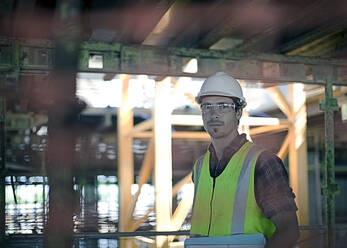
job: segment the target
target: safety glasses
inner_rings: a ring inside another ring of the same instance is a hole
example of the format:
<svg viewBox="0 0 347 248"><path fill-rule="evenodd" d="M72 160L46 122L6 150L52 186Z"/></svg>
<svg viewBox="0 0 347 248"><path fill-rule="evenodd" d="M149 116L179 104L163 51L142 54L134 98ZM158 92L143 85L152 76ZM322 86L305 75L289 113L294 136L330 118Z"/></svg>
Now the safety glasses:
<svg viewBox="0 0 347 248"><path fill-rule="evenodd" d="M213 104L209 103L204 103L200 105L201 109L203 113L210 113L214 110L218 112L219 113L227 113L231 111L236 109L236 104L234 103L224 103L222 102L220 103Z"/></svg>

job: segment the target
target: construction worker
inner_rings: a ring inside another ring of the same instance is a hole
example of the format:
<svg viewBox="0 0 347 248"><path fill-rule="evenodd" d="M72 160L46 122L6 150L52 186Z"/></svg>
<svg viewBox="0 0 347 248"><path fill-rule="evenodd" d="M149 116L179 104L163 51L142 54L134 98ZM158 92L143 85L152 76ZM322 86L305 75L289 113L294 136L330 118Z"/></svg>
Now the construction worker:
<svg viewBox="0 0 347 248"><path fill-rule="evenodd" d="M296 213L297 209L294 199L295 195L289 185L288 175L281 159L274 154L259 147L247 140L246 135L238 132L239 121L246 103L241 87L237 80L225 73L219 72L205 80L196 98L201 107L204 127L211 137L211 143L206 153L196 161L193 171L193 178L195 189L191 228L191 237L212 236L226 236L234 234L249 234L262 233L267 241L265 247L293 247L296 243L299 235L297 218Z"/></svg>

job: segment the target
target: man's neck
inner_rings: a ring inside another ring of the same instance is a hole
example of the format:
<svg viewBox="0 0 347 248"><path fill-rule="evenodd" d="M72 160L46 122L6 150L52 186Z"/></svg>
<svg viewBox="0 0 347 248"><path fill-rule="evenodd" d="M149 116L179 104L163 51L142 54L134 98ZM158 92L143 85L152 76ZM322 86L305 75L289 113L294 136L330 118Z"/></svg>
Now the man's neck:
<svg viewBox="0 0 347 248"><path fill-rule="evenodd" d="M236 129L235 132L230 133L229 135L221 138L215 139L213 137L211 141L215 150L218 160L221 160L222 158L224 149L231 143L233 139L239 135L238 131Z"/></svg>

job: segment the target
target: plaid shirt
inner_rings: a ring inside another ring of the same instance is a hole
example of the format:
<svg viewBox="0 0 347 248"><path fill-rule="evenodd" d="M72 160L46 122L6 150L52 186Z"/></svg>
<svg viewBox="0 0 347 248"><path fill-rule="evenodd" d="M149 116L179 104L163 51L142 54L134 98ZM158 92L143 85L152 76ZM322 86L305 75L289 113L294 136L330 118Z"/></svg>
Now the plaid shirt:
<svg viewBox="0 0 347 248"><path fill-rule="evenodd" d="M259 156L256 163L254 180L255 190L255 197L258 205L266 217L270 218L284 211L296 211L297 207L294 200L295 196L290 186L287 172L281 159L274 154L268 151L263 151ZM245 133L236 137L231 141L230 145L225 148L222 159L219 161L212 143L209 145L210 157L210 173L211 177L218 177L223 171L232 157L247 141Z"/></svg>

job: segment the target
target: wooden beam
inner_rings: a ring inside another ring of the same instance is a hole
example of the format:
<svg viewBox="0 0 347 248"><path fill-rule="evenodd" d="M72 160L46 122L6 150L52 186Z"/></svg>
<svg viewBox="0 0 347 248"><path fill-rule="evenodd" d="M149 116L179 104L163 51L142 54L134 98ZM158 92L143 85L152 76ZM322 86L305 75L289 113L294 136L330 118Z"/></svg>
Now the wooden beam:
<svg viewBox="0 0 347 248"><path fill-rule="evenodd" d="M181 180L175 184L172 190L172 198L176 197L178 193L178 192L182 187L184 185L192 182L192 173L190 173ZM142 223L147 219L150 214L150 213L154 211L154 208L150 208L146 213L144 216L139 219L134 221L133 219L130 223L130 225L129 230L134 231L139 227L141 223Z"/></svg>
<svg viewBox="0 0 347 248"><path fill-rule="evenodd" d="M172 138L179 139L189 139L204 140L208 140L210 139L208 134L205 132L198 132L181 131L177 132L173 132L171 136ZM137 138L149 138L153 137L153 133L151 132L141 132L136 134L132 137Z"/></svg>
<svg viewBox="0 0 347 248"><path fill-rule="evenodd" d="M196 102L195 97L196 96L194 96L190 93L185 93L185 95L190 101L192 103L198 108L200 108L200 105Z"/></svg>
<svg viewBox="0 0 347 248"><path fill-rule="evenodd" d="M167 38L169 34L168 33L170 30L171 25L174 21L173 15L174 15L176 8L177 2L173 1L175 2L169 7L165 13L158 22L156 26L154 28L151 33L149 33L145 40L144 40L142 44L147 45L153 45L151 46L158 45L167 45L168 40Z"/></svg>
<svg viewBox="0 0 347 248"><path fill-rule="evenodd" d="M133 138L126 135L132 128L133 124L133 111L130 105L129 93L128 91L129 87L130 75L122 75L122 100L121 105L118 110L118 167L119 189L119 231L126 232L129 224L128 221L129 210L131 199L131 186L133 183L134 176L133 157L133 153L132 146ZM120 239L120 247L124 248L129 247L132 245L125 239Z"/></svg>
<svg viewBox="0 0 347 248"><path fill-rule="evenodd" d="M136 125L125 134L129 136L134 136L134 134L145 131L149 129L152 129L153 127L154 122L151 118L150 120L147 120L140 123Z"/></svg>
<svg viewBox="0 0 347 248"><path fill-rule="evenodd" d="M202 116L200 115L171 115L171 124L174 125L192 126L201 126L203 125Z"/></svg>
<svg viewBox="0 0 347 248"><path fill-rule="evenodd" d="M172 153L171 128L170 115L171 117L170 106L166 103L170 97L171 85L170 78L167 78L162 81L156 83L156 91L154 106L154 124L155 156L154 182L155 188L155 202L156 224L156 231L165 231L170 230L170 222L172 211ZM163 247L168 248L168 243L166 238L158 235L156 238L156 246L159 248Z"/></svg>
<svg viewBox="0 0 347 248"><path fill-rule="evenodd" d="M194 188L193 184L191 183L190 182L191 190L184 193L182 198L177 207L171 219L171 231L175 231L179 230L187 216L193 204L194 192L193 188ZM169 242L173 242L174 236L168 236Z"/></svg>
<svg viewBox="0 0 347 248"><path fill-rule="evenodd" d="M183 131L179 131L181 132L176 132L172 133L172 138L179 139L187 139L204 140L210 140L210 136L205 132L195 132Z"/></svg>
<svg viewBox="0 0 347 248"><path fill-rule="evenodd" d="M268 117L256 117L242 116L240 123L242 125L254 126L273 125L288 125L288 122L289 123L287 119L274 118ZM202 126L203 124L202 118L201 115L171 115L171 124L174 125L196 126Z"/></svg>
<svg viewBox="0 0 347 248"><path fill-rule="evenodd" d="M133 138L137 138L141 139L146 138L151 138L153 137L153 133L152 131L148 131L146 132L142 132L136 133L133 135L132 136Z"/></svg>
<svg viewBox="0 0 347 248"><path fill-rule="evenodd" d="M182 187L184 184L191 183L192 181L192 173L190 173L174 185L172 192L172 197L175 197L178 193L178 192Z"/></svg>
<svg viewBox="0 0 347 248"><path fill-rule="evenodd" d="M240 124L243 125L256 126L275 125L285 125L289 124L289 121L286 119L275 118L261 117L250 117L244 116L246 117L241 117Z"/></svg>
<svg viewBox="0 0 347 248"><path fill-rule="evenodd" d="M140 195L143 184L148 181L148 179L153 167L154 157L154 140L150 139L145 157L142 164L139 174L138 189L134 196L133 195L132 200L129 209L130 209L128 215L128 223L130 223L133 219L133 215L139 195ZM133 231L135 230L130 230Z"/></svg>
<svg viewBox="0 0 347 248"><path fill-rule="evenodd" d="M288 125L289 121L286 119L275 118L267 117L250 117L246 115L242 117L240 121L241 125L254 126L275 125ZM194 126L203 126L203 123L201 115L171 115L171 124L173 125Z"/></svg>
<svg viewBox="0 0 347 248"><path fill-rule="evenodd" d="M205 140L210 140L210 136L206 132L200 131L194 132L196 131L178 131L172 133L172 138L177 139L184 139ZM282 131L288 129L289 125L283 124L279 124L281 125L276 125L264 126L251 129L250 130L250 135L255 135L261 133L275 131ZM140 132L133 135L134 138L150 138L154 135L153 134L152 132ZM277 118L272 118L275 119Z"/></svg>
<svg viewBox="0 0 347 248"><path fill-rule="evenodd" d="M318 27L309 32L305 33L302 35L294 39L292 39L288 42L280 46L280 49L281 53L289 55L302 55L308 50L310 50L310 46L311 47L315 46L328 38L329 40L330 36L332 36L343 31L344 30L340 28L338 24L334 25L327 25L326 27L322 28L323 27Z"/></svg>
<svg viewBox="0 0 347 248"><path fill-rule="evenodd" d="M179 230L188 214L190 209L191 209L193 202L193 198L194 196L193 191L189 193L186 193L189 195L184 196L182 200L179 203L171 219L171 229L172 231L176 231Z"/></svg>
<svg viewBox="0 0 347 248"><path fill-rule="evenodd" d="M289 171L290 183L296 196L296 201L298 208L298 219L300 225L309 225L308 192L308 179L307 156L306 126L307 119L306 108L306 100L305 93L303 89L303 84L289 84L289 94L292 103L291 112L296 114L289 120L292 122L289 129L289 135L290 139L289 146Z"/></svg>
<svg viewBox="0 0 347 248"><path fill-rule="evenodd" d="M269 87L271 88L267 88L267 90L269 93L269 95L278 106L285 115L289 118L291 118L293 114L288 103L280 90L276 87Z"/></svg>
<svg viewBox="0 0 347 248"><path fill-rule="evenodd" d="M144 246L150 248L155 248L155 240L147 237L136 236L138 237L134 237L134 239L146 245Z"/></svg>
<svg viewBox="0 0 347 248"><path fill-rule="evenodd" d="M289 144L290 140L290 136L291 135L287 134L282 144L280 149L277 153L277 156L281 158L283 161L285 157L288 153Z"/></svg>
<svg viewBox="0 0 347 248"><path fill-rule="evenodd" d="M332 28L324 29L319 28L321 29L317 32L316 36L317 35L321 35L319 37L315 36L316 40L311 36L312 41L306 41L306 43L294 49L290 50L287 47L287 54L290 55L317 56L321 56L325 54L323 52L323 54L318 50L317 52L317 48L320 49L324 44L328 43L330 47L333 47L335 51L337 45L341 42L343 35L344 30L341 27L337 28L335 26L335 30L330 29ZM323 33L326 32L328 33Z"/></svg>
<svg viewBox="0 0 347 248"><path fill-rule="evenodd" d="M146 214L138 219L134 220L132 220L129 222L129 226L128 229L130 232L134 232L135 231L139 228L141 224L147 220L150 215L154 210L155 209L151 208L147 210Z"/></svg>
<svg viewBox="0 0 347 248"><path fill-rule="evenodd" d="M283 131L288 129L289 125L271 125L269 126L264 126L253 128L249 130L249 134L252 135L250 136L260 134L268 132L278 132Z"/></svg>

